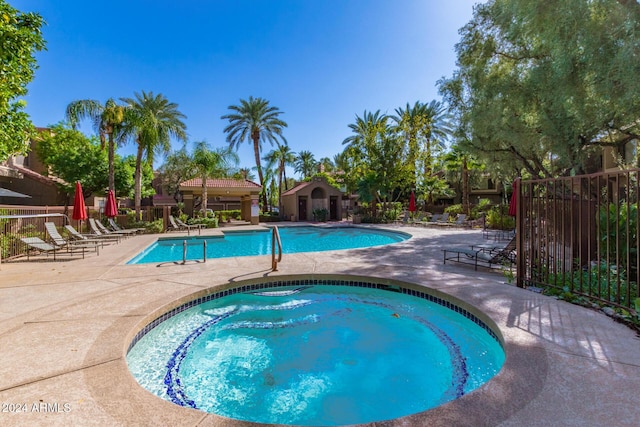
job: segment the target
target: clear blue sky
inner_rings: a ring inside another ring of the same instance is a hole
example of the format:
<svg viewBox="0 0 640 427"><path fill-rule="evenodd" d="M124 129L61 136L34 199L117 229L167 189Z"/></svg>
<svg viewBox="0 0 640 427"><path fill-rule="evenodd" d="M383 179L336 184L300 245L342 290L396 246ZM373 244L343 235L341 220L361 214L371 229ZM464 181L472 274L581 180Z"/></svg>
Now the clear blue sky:
<svg viewBox="0 0 640 427"><path fill-rule="evenodd" d="M142 90L163 94L185 114L190 143L205 140L213 147L226 145L223 129L227 123L219 118L228 112L228 107L250 96L263 97L284 113L280 117L289 124L284 133L293 151L310 150L317 158L332 157L343 150L342 141L351 134L347 126L366 110L390 113L409 102L440 100L435 82L443 76L450 77L455 67L454 45L459 41L458 29L471 19L474 0L184 0L8 0L18 10L39 12L48 24L43 30L48 50L37 54L39 66L26 98L27 110L36 126L46 126L62 120L68 102L79 99L95 99L103 102L109 98L130 97ZM238 151L243 167L255 167L251 146L247 144ZM120 155L134 154L133 144L117 149ZM81 129L89 134L93 132L88 122ZM263 154L272 148L266 142Z"/></svg>

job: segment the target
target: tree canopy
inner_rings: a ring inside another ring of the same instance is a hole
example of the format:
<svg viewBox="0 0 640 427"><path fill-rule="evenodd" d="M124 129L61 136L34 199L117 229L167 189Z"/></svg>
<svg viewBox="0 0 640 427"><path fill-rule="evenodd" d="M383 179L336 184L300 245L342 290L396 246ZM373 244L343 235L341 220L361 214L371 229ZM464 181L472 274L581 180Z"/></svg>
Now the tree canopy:
<svg viewBox="0 0 640 427"><path fill-rule="evenodd" d="M473 19L460 30L461 40L456 46L458 66L452 77L439 82L441 91L454 111L459 124L457 132L464 147L486 161L508 163L537 178L586 172L595 147L610 146L618 149L640 135L640 36L640 5L635 1L611 0L551 0L543 2L533 2L526 0L491 0L475 6Z"/></svg>
<svg viewBox="0 0 640 427"><path fill-rule="evenodd" d="M103 196L108 184L108 158L97 139L87 137L79 131L71 129L61 124L52 127L51 132L41 132L35 150L42 162L49 167L54 175L62 180L58 185L68 196L74 193L76 181L81 181L83 188L83 195L88 198L92 195ZM132 196L134 183L133 179L135 164L133 156L123 159L116 155L115 160L115 187L118 193L124 196ZM153 176L152 168L148 167L143 170L143 195L153 194L151 183Z"/></svg>
<svg viewBox="0 0 640 427"><path fill-rule="evenodd" d="M35 135L35 129L27 113L23 110L26 105L25 101L18 98L27 94L27 84L32 81L37 66L37 62L34 56L35 52L44 50L46 45L41 32L41 27L46 23L38 13L23 13L12 7L4 0L0 0L0 161L6 160L9 156L26 152L29 139Z"/></svg>

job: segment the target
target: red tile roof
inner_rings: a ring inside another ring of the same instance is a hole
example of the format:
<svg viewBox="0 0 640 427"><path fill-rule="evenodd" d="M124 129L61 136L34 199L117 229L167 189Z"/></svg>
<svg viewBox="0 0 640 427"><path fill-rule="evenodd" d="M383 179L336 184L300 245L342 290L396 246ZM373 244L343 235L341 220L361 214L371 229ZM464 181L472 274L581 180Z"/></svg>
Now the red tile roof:
<svg viewBox="0 0 640 427"><path fill-rule="evenodd" d="M260 185L254 182L247 180L240 180L225 178L220 178L214 179L210 178L206 181L207 188L251 188L260 189L261 187ZM194 178L189 180L185 181L180 184L181 186L192 187L202 187L202 178Z"/></svg>

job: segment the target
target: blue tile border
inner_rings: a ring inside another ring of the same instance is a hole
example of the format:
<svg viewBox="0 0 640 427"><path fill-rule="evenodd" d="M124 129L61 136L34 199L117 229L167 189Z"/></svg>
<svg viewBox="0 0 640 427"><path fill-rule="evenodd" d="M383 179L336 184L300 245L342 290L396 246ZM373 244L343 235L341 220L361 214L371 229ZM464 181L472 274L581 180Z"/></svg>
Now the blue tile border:
<svg viewBox="0 0 640 427"><path fill-rule="evenodd" d="M267 289L281 287L320 285L330 285L369 288L397 292L427 300L447 308L469 319L483 329L503 347L502 342L494 330L474 314L448 300L430 294L430 293L395 285L356 280L321 279L300 279L267 281L260 283L244 285L216 292L193 300L183 304L161 315L148 324L135 335L127 349L127 353L148 333L162 322L188 309L206 302L230 295Z"/></svg>

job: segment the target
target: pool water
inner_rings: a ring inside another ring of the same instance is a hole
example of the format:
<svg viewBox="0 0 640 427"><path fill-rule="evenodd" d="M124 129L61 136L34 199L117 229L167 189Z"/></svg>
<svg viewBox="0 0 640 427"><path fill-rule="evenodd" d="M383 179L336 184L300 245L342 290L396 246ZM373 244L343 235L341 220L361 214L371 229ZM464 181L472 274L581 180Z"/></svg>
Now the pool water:
<svg viewBox="0 0 640 427"><path fill-rule="evenodd" d="M161 323L139 340L126 356L129 368L139 383L154 394L177 404L245 421L294 425L344 425L387 420L423 411L459 397L479 387L499 371L504 361L504 352L499 342L484 329L464 316L431 301L400 293L384 290L331 285L314 285L238 293L203 303L182 312Z"/></svg>
<svg viewBox="0 0 640 427"><path fill-rule="evenodd" d="M160 239L154 243L128 262L128 264L158 263L167 262L179 262L183 260L183 242L187 241L187 260L202 260L204 256L203 243L206 239L207 258L219 258L271 254L272 231L270 230L224 232L224 236L207 237L203 236L195 236L167 239ZM372 228L356 227L327 227L301 226L299 227L283 227L279 228L283 250L283 253L291 253L350 249L383 245L400 242L412 236L405 233Z"/></svg>

